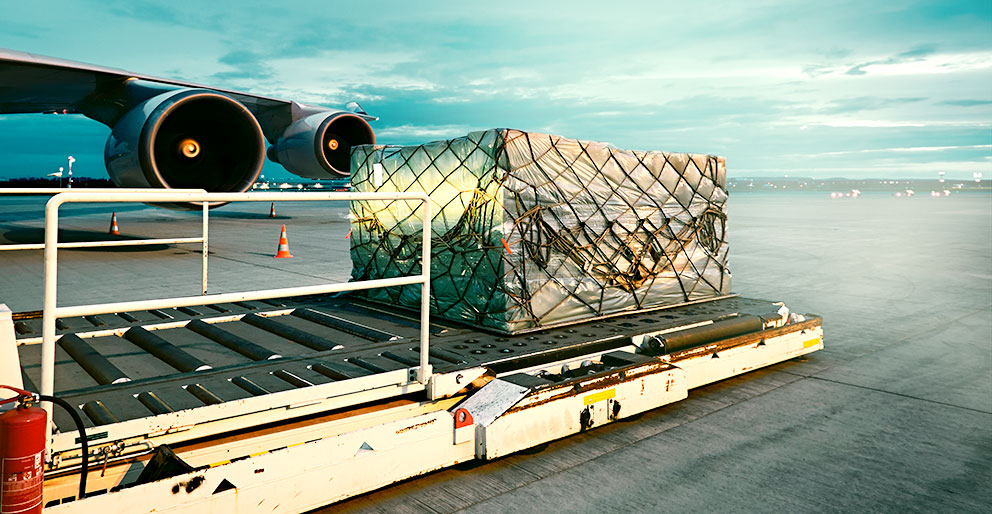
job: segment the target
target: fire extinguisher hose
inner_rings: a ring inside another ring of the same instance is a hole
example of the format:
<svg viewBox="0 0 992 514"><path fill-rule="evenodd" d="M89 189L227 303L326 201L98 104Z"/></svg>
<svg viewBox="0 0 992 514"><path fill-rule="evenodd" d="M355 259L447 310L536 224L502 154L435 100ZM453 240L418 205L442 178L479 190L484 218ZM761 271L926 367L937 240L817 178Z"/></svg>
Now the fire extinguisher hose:
<svg viewBox="0 0 992 514"><path fill-rule="evenodd" d="M81 469L79 487L78 499L85 499L86 483L88 472L88 460L89 456L88 447L88 442L82 420L78 413L69 403L62 399L54 396L44 395L38 395L39 400L44 401L49 401L61 407L67 411L72 418L76 426L81 444Z"/></svg>

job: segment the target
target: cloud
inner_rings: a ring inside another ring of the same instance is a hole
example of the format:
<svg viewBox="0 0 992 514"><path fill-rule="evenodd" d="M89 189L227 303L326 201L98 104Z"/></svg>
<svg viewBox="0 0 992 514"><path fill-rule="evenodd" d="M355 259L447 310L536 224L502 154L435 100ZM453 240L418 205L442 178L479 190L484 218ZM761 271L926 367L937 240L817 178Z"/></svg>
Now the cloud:
<svg viewBox="0 0 992 514"><path fill-rule="evenodd" d="M214 79L222 81L247 79L262 80L273 77L273 72L261 55L249 50L236 50L227 53L218 58L218 63L235 68L232 70L216 72L212 76Z"/></svg>
<svg viewBox="0 0 992 514"><path fill-rule="evenodd" d="M450 138L463 136L473 130L479 130L479 128L474 129L464 125L412 125L407 124L396 126L388 127L377 130L377 136L381 138L391 138L395 140L417 140Z"/></svg>
<svg viewBox="0 0 992 514"><path fill-rule="evenodd" d="M887 59L870 61L865 63L855 65L846 72L848 75L863 75L867 73L864 68L872 66L889 65L899 64L908 62L919 61L920 58L928 56L934 53L936 49L936 45L932 44L926 44L900 53Z"/></svg>
<svg viewBox="0 0 992 514"><path fill-rule="evenodd" d="M132 18L144 21L152 20L160 23L177 24L175 25L184 24L184 17L180 9L172 8L153 2L145 0L131 0L129 1L115 5L109 8L109 12L118 16Z"/></svg>
<svg viewBox="0 0 992 514"><path fill-rule="evenodd" d="M984 105L988 105L992 104L992 100L964 99L960 100L948 100L940 102L940 104L945 105L957 106L962 107L971 107Z"/></svg>
<svg viewBox="0 0 992 514"><path fill-rule="evenodd" d="M916 75L939 74L980 70L992 68L992 52L985 51L955 54L951 53L941 54L909 51L887 59L871 61L855 65L846 71L846 75Z"/></svg>
<svg viewBox="0 0 992 514"><path fill-rule="evenodd" d="M836 128L889 128L912 127L954 126L977 127L985 127L992 126L992 121L964 120L949 121L941 120L922 121L916 120L893 120L871 119L835 119L833 120L821 121L819 124L824 126Z"/></svg>
<svg viewBox="0 0 992 514"><path fill-rule="evenodd" d="M236 50L219 57L218 62L234 66L248 65L257 65L260 63L261 59L260 55L250 50Z"/></svg>
<svg viewBox="0 0 992 514"><path fill-rule="evenodd" d="M894 106L898 106L915 103L927 100L927 97L892 97L870 96L860 96L849 98L839 98L828 101L827 105L820 109L821 112L828 113L844 113L868 110L876 110Z"/></svg>
<svg viewBox="0 0 992 514"><path fill-rule="evenodd" d="M895 57L904 59L922 57L930 55L935 53L937 49L937 44L924 44L926 45L921 45L901 53Z"/></svg>
<svg viewBox="0 0 992 514"><path fill-rule="evenodd" d="M16 22L9 20L0 20L0 34L4 34L6 38L16 37L26 39L37 40L41 31L41 27L37 25Z"/></svg>
<svg viewBox="0 0 992 514"><path fill-rule="evenodd" d="M800 167L776 167L734 168L734 174L749 176L758 176L762 174L777 173L782 174L805 173L823 176L830 174L834 176L855 177L899 177L903 178L926 177L935 177L938 171L946 171L949 180L953 180L952 176L967 176L975 172L986 174L992 171L992 162L985 160L935 161L931 162L908 162L899 160L868 163L855 163L846 166L826 165L818 165L815 161L811 161Z"/></svg>
<svg viewBox="0 0 992 514"><path fill-rule="evenodd" d="M992 150L992 145L961 145L959 146L931 146L909 147L881 148L816 153L803 155L815 157L883 153L923 153L944 152L956 150Z"/></svg>

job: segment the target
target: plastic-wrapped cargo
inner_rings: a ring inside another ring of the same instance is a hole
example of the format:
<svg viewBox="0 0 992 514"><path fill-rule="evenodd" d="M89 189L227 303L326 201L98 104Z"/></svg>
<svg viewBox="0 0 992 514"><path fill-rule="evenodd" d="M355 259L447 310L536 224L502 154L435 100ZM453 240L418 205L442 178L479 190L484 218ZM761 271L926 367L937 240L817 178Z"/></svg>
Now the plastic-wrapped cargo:
<svg viewBox="0 0 992 514"><path fill-rule="evenodd" d="M727 295L731 285L727 264L725 163L723 158L710 155L623 150L607 144L508 129L493 129L417 146L359 146L352 150L352 189L358 192L427 191L432 201L431 314L501 332L516 333L611 315L671 306ZM352 279L363 280L420 274L421 232L419 202L356 201L352 203ZM420 305L420 285L364 291L369 299L418 309Z"/></svg>

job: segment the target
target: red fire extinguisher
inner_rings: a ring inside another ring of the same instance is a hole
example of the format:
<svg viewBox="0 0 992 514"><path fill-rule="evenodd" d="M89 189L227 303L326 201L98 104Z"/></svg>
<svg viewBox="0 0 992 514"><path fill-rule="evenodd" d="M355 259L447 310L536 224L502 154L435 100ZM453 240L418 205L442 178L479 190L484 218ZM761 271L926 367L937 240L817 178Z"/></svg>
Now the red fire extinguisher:
<svg viewBox="0 0 992 514"><path fill-rule="evenodd" d="M0 404L18 401L17 407L0 415L0 514L33 514L42 512L44 469L44 453L47 440L46 433L48 424L46 411L37 406L38 397L31 393L20 389L0 385L18 393L17 397L0 401Z"/></svg>

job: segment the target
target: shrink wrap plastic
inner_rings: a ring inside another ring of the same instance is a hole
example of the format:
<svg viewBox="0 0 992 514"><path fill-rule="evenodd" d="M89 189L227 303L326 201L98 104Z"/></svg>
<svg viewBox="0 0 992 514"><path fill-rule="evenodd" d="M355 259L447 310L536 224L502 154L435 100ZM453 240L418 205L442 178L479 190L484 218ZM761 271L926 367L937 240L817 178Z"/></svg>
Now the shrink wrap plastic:
<svg viewBox="0 0 992 514"><path fill-rule="evenodd" d="M354 191L426 191L432 200L431 314L500 332L515 333L603 316L674 305L726 295L730 290L730 273L727 265L725 160L711 155L622 150L607 144L508 129L492 129L453 139L414 146L358 146L352 152L352 187ZM351 253L354 281L420 274L421 228L419 201L356 201L352 203ZM418 309L420 304L420 285L363 291L371 300Z"/></svg>

